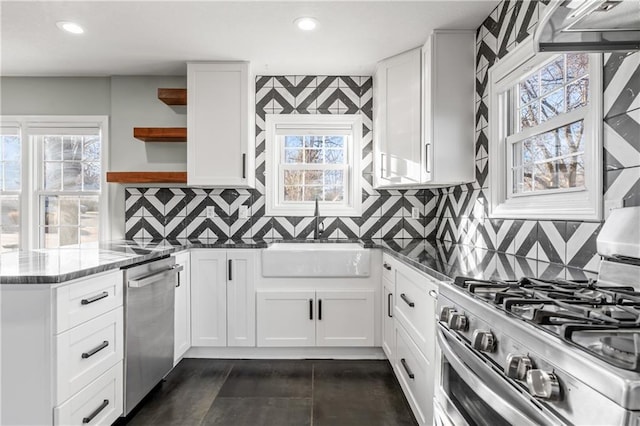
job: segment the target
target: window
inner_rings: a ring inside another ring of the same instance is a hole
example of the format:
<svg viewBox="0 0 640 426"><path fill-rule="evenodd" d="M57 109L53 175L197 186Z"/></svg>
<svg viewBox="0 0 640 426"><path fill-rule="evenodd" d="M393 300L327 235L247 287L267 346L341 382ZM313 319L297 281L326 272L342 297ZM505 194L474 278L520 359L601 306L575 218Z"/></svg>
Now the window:
<svg viewBox="0 0 640 426"><path fill-rule="evenodd" d="M534 54L532 41L528 39L489 70L490 97L489 102L489 134L490 146L489 167L493 217L556 219L601 219L601 146L602 118L601 103L601 55L582 53L550 54Z"/></svg>
<svg viewBox="0 0 640 426"><path fill-rule="evenodd" d="M20 248L50 248L82 245L96 242L106 235L107 225L106 203L105 184L103 171L106 164L106 143L107 117L2 117L2 192L0 200L2 236L0 242L2 251Z"/></svg>
<svg viewBox="0 0 640 426"><path fill-rule="evenodd" d="M321 204L321 212L323 216L338 215L359 216L361 203L359 171L360 145L362 126L360 115L266 115L266 173L267 215L309 216L313 215L313 205L317 198Z"/></svg>

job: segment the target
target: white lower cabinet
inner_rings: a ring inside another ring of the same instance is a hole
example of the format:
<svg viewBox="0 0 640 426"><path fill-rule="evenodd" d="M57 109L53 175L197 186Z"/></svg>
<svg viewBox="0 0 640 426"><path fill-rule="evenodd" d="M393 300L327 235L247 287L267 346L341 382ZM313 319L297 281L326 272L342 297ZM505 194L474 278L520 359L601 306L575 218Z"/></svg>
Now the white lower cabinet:
<svg viewBox="0 0 640 426"><path fill-rule="evenodd" d="M174 255L176 264L182 266L183 270L178 273L178 282L175 291L174 320L174 367L191 346L191 321L190 260L190 253L186 251Z"/></svg>
<svg viewBox="0 0 640 426"><path fill-rule="evenodd" d="M256 250L237 250L197 249L191 251L191 344L196 347L237 346L255 346L255 270Z"/></svg>
<svg viewBox="0 0 640 426"><path fill-rule="evenodd" d="M63 404L54 409L54 425L74 426L93 425L109 425L116 421L122 413L123 399L123 361L119 363L100 376L92 383Z"/></svg>
<svg viewBox="0 0 640 426"><path fill-rule="evenodd" d="M439 281L412 267L395 260L385 253L383 257L383 287L384 291L383 308L383 349L392 365L399 382L416 418L421 425L431 425L433 417L433 396L435 387L436 340L436 303Z"/></svg>
<svg viewBox="0 0 640 426"><path fill-rule="evenodd" d="M290 347L309 346L324 346L341 347L374 345L374 290L351 290L319 291L299 290L281 291L261 290L257 291L257 338L258 346L286 346Z"/></svg>
<svg viewBox="0 0 640 426"><path fill-rule="evenodd" d="M0 320L2 327L0 338L0 368L2 375L0 386L0 425L55 425L111 424L123 413L123 348L124 340L123 317L123 274L119 269L59 284L45 285L0 285Z"/></svg>

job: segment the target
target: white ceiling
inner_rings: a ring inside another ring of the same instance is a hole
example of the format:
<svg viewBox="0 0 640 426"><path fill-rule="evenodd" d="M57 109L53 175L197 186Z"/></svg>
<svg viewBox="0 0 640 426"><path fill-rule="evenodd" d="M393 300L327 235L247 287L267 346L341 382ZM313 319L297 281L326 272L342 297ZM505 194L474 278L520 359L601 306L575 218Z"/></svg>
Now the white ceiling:
<svg viewBox="0 0 640 426"><path fill-rule="evenodd" d="M0 73L4 76L98 76L121 75L185 75L187 61L223 60L250 60L254 74L371 75L377 61L422 44L433 29L476 29L497 4L498 0L484 1L279 1L1 1L0 6ZM313 16L319 21L319 27L311 33L302 33L292 23L299 16ZM84 35L74 35L63 32L56 27L56 21L77 22L85 28Z"/></svg>

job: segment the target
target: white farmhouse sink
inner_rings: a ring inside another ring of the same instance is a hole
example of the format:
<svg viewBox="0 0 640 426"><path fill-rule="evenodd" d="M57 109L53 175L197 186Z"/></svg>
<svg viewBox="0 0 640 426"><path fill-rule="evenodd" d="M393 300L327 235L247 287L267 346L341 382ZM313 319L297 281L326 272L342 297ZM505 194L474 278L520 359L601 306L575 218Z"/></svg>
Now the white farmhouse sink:
<svg viewBox="0 0 640 426"><path fill-rule="evenodd" d="M370 252L357 243L274 243L262 251L262 276L267 277L367 277L370 273Z"/></svg>

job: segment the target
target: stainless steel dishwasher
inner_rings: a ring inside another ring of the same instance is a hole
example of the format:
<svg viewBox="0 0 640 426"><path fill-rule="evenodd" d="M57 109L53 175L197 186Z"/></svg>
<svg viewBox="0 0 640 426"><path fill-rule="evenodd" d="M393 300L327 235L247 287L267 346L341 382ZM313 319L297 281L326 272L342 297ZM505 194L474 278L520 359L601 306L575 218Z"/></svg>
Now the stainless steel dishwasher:
<svg viewBox="0 0 640 426"><path fill-rule="evenodd" d="M124 363L125 374L124 381L124 416L128 415L147 394L156 385L166 376L173 367L174 337L174 294L179 272L184 268L180 265L176 265L174 259L169 256L159 259L137 264L124 268L124 280L126 288L124 296L124 326L125 330Z"/></svg>

